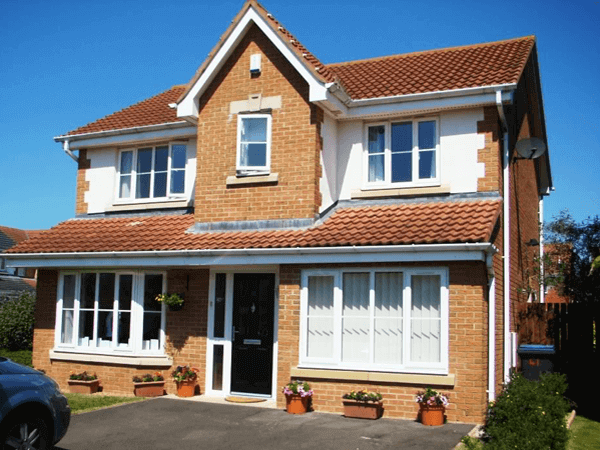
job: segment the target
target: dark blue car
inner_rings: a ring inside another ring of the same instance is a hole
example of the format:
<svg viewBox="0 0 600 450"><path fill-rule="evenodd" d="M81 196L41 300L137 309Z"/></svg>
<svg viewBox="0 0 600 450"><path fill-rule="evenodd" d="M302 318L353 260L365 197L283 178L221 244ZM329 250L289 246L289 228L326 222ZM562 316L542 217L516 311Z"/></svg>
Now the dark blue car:
<svg viewBox="0 0 600 450"><path fill-rule="evenodd" d="M58 384L53 380L42 373L29 367L18 364L4 357L0 357L0 450L9 449L43 449L50 448L65 435L70 421L71 411L65 396L61 394Z"/></svg>

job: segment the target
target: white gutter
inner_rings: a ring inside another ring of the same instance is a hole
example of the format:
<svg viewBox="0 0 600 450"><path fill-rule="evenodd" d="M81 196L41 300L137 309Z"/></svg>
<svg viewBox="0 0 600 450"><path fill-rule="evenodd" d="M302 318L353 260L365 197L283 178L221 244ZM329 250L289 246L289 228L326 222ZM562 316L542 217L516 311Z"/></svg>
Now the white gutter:
<svg viewBox="0 0 600 450"><path fill-rule="evenodd" d="M57 142L65 141L67 140L71 141L93 138L99 138L103 137L138 133L157 130L178 128L188 126L187 121L181 121L164 123L160 124L140 126L120 129L85 133L74 135L63 135L52 138Z"/></svg>
<svg viewBox="0 0 600 450"><path fill-rule="evenodd" d="M70 150L69 145L69 141L67 138L63 143L63 149L67 155L71 157L74 161L78 163L78 157Z"/></svg>
<svg viewBox="0 0 600 450"><path fill-rule="evenodd" d="M540 269L540 288L539 295L540 303L545 303L545 277L544 254L544 234L543 230L544 222L544 211L543 207L544 203L544 199L543 196L540 196L539 205L539 247Z"/></svg>
<svg viewBox="0 0 600 450"><path fill-rule="evenodd" d="M488 285L488 401L491 402L495 400L495 386L496 382L495 373L495 368L496 364L495 357L496 349L495 328L495 320L496 316L495 312L496 306L495 292L496 288L496 280L493 263L493 258L496 251L488 251L486 259L486 264L489 278Z"/></svg>
<svg viewBox="0 0 600 450"><path fill-rule="evenodd" d="M510 303L511 299L510 294L510 233L510 197L509 142L508 125L504 112L502 100L502 91L496 91L496 100L498 112L500 117L503 130L503 215L503 290L504 312L504 378L505 382L509 381L511 365L512 365L511 357L512 353L510 329Z"/></svg>
<svg viewBox="0 0 600 450"><path fill-rule="evenodd" d="M490 243L467 243L465 244L427 244L419 245L326 247L304 248L188 250L113 252L82 252L5 254L8 264L15 267L64 267L123 266L134 264L147 266L189 265L234 264L274 264L334 262L392 262L429 261L455 261L474 260L485 261L485 253L493 247Z"/></svg>

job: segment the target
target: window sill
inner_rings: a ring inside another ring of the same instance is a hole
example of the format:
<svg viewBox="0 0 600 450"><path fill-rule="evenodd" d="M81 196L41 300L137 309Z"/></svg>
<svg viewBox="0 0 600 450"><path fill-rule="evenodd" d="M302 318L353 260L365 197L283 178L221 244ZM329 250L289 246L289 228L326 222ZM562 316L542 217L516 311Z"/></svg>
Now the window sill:
<svg viewBox="0 0 600 450"><path fill-rule="evenodd" d="M235 186L253 184L274 183L278 183L278 173L274 173L272 174L251 176L253 175L243 176L228 176L226 180L226 186Z"/></svg>
<svg viewBox="0 0 600 450"><path fill-rule="evenodd" d="M125 211L154 209L175 208L185 208L191 205L191 200L185 199L175 199L173 200L164 200L148 202L138 202L116 203L106 208L106 212L114 212Z"/></svg>
<svg viewBox="0 0 600 450"><path fill-rule="evenodd" d="M449 388L455 387L455 374L443 375L409 374L397 373L374 372L319 369L313 369L293 368L291 371L291 377L317 379L328 379L350 381L364 381L375 382L412 384L423 385L434 385Z"/></svg>
<svg viewBox="0 0 600 450"><path fill-rule="evenodd" d="M449 185L441 185L443 186L423 187L401 188L391 188L367 190L367 189L352 191L351 196L352 199L362 199L386 197L394 197L409 196L435 194L449 194L451 191Z"/></svg>
<svg viewBox="0 0 600 450"><path fill-rule="evenodd" d="M170 367L173 362L172 358L168 356L161 356L117 355L98 354L94 353L79 353L67 351L54 350L50 350L49 355L51 361L66 361L90 363L104 363L142 367L150 366L157 367Z"/></svg>

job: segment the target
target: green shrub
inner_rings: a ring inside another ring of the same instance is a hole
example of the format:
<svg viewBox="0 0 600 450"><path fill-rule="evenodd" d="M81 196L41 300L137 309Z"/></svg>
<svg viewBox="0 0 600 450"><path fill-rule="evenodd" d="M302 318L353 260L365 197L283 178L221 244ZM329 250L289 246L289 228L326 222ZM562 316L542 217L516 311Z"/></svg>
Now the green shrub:
<svg viewBox="0 0 600 450"><path fill-rule="evenodd" d="M568 411L568 402L564 399L563 395L567 387L564 375L556 374L542 375L540 381L529 381L518 374L513 376L495 402L489 408L485 429L486 449L495 450L512 450L517 449L538 450L547 449L556 450L565 449L568 438L568 431L566 427L565 417Z"/></svg>
<svg viewBox="0 0 600 450"><path fill-rule="evenodd" d="M32 348L34 316L36 298L34 294L27 292L22 292L17 300L4 302L0 307L0 348L7 348L11 350L26 350Z"/></svg>

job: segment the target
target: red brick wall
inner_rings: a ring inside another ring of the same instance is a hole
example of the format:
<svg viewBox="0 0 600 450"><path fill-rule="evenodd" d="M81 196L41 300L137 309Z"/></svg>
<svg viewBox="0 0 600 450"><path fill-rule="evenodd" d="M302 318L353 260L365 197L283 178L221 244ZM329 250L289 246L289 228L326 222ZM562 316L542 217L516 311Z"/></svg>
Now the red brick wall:
<svg viewBox="0 0 600 450"><path fill-rule="evenodd" d="M76 185L76 205L75 210L76 214L86 214L88 210L88 205L84 198L85 193L89 190L89 183L86 179L86 170L90 168L91 161L87 157L87 150L79 150L77 178Z"/></svg>
<svg viewBox="0 0 600 450"><path fill-rule="evenodd" d="M447 410L448 421L472 423L483 421L487 403L487 314L487 278L485 265L481 263L450 263L450 316L449 371L456 376L456 384L452 389L439 388L444 392L449 392L451 404ZM392 383L370 383L315 379L308 379L315 391L313 406L315 410L342 413L341 397L345 392L358 389L377 390L385 396L385 417L416 419L418 406L414 401L416 392L426 386ZM290 381L291 369L297 366L299 358L300 310L300 266L280 266L279 306L279 325L278 388ZM278 406L283 407L285 403L284 394L278 393Z"/></svg>
<svg viewBox="0 0 600 450"><path fill-rule="evenodd" d="M205 381L206 346L208 291L208 270L196 270L174 269L168 271L167 277L168 291L185 293L185 305L182 311L175 312L167 311L166 329L167 341L166 353L173 358L173 364L170 368L160 367L137 367L117 364L72 362L68 361L50 360L49 352L54 346L54 333L58 272L41 269L39 273L34 335L33 366L42 369L59 383L63 390L68 390L67 379L71 371L82 371L95 372L100 378L103 392L121 395L133 395L132 376L159 371L165 376L167 393L175 393L176 385L167 377L175 366L188 364L200 369L198 383L200 390L204 391Z"/></svg>
<svg viewBox="0 0 600 450"><path fill-rule="evenodd" d="M256 26L252 26L225 65L200 99L198 126L197 173L195 200L195 217L197 222L307 218L312 218L318 211L320 204L319 182L321 170L319 157L321 148L320 128L323 120L323 111L308 102L308 85L282 55ZM278 173L278 182L256 185L226 186L226 177L236 175L237 115L230 115L230 102L248 100L249 94L262 94L262 97L282 96L282 108L272 110L271 173ZM262 73L258 76L252 77L249 71L251 54L262 54Z"/></svg>

